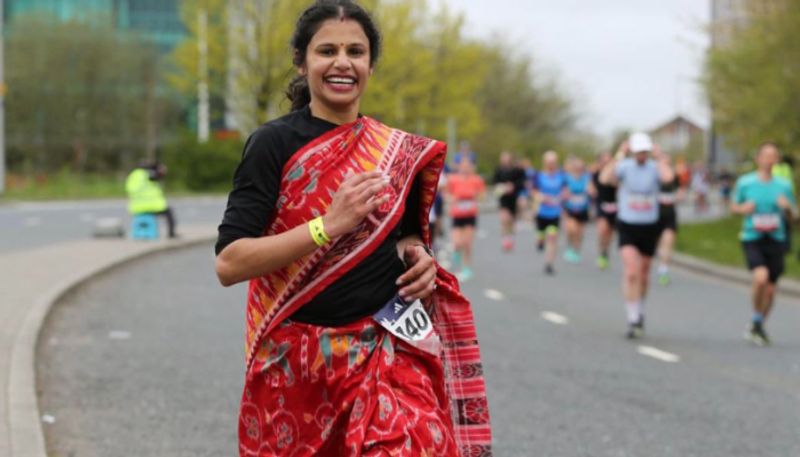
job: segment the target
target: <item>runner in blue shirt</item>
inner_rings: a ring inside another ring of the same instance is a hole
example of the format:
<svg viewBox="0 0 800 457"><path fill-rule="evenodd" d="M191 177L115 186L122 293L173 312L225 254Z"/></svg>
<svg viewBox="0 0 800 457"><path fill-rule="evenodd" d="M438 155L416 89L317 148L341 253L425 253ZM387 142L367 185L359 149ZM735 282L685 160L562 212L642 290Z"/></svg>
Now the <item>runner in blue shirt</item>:
<svg viewBox="0 0 800 457"><path fill-rule="evenodd" d="M748 267L752 273L752 304L754 311L751 325L746 337L759 346L769 345L770 341L764 328L764 324L772 309L778 280L784 271L784 245L786 237L782 216L786 212L791 212L796 205L795 200L790 184L784 179L773 177L772 172L773 166L778 162L780 155L778 147L773 143L767 142L759 147L756 158L757 171L744 175L737 180L732 201L730 206L732 213L744 216L740 237Z"/></svg>
<svg viewBox="0 0 800 457"><path fill-rule="evenodd" d="M552 276L555 272L554 263L557 253L558 237L563 198L565 196L566 180L565 173L559 169L557 152L549 151L543 155L543 169L537 173L534 182L535 198L538 204L538 210L535 220L538 233L538 251L545 251L545 273Z"/></svg>
<svg viewBox="0 0 800 457"><path fill-rule="evenodd" d="M584 161L579 158L573 156L567 160L565 168L566 190L567 190L564 205L566 218L565 224L568 246L563 258L570 263L580 263L582 259L580 253L582 245L585 225L589 220L591 175L586 172Z"/></svg>

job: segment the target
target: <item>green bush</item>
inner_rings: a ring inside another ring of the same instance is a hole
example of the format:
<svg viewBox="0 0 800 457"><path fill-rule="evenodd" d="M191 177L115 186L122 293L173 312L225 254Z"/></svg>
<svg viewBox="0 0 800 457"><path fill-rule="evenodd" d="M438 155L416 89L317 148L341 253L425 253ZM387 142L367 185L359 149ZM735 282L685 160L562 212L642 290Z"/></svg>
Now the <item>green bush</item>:
<svg viewBox="0 0 800 457"><path fill-rule="evenodd" d="M162 159L169 169L169 180L181 182L185 188L191 191L210 192L226 191L230 189L234 172L240 160L243 148L243 142L236 140L222 140L214 139L204 143L198 143L195 138L184 134L178 141L165 147L162 155Z"/></svg>

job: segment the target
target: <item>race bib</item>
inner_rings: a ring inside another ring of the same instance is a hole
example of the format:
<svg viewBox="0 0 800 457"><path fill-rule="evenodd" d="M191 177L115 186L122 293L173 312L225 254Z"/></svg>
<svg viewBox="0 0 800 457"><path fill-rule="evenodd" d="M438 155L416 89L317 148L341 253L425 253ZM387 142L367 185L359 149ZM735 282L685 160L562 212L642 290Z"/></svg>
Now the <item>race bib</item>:
<svg viewBox="0 0 800 457"><path fill-rule="evenodd" d="M652 211L656 204L656 196L651 194L631 194L628 198L628 206L630 210L637 212L647 212Z"/></svg>
<svg viewBox="0 0 800 457"><path fill-rule="evenodd" d="M778 229L781 222L781 218L779 214L771 213L765 214L756 214L752 216L753 225L755 230L759 232L772 232Z"/></svg>
<svg viewBox="0 0 800 457"><path fill-rule="evenodd" d="M463 213L468 212L472 212L477 210L477 202L473 200L460 200L455 203L455 207L457 211Z"/></svg>
<svg viewBox="0 0 800 457"><path fill-rule="evenodd" d="M588 197L585 195L574 195L569 198L569 202L571 206L577 207L584 206L588 203Z"/></svg>
<svg viewBox="0 0 800 457"><path fill-rule="evenodd" d="M433 326L430 318L419 299L409 305L397 295L372 316L377 322L395 336L415 346L432 335L433 331Z"/></svg>
<svg viewBox="0 0 800 457"><path fill-rule="evenodd" d="M606 202L602 203L601 203L600 207L603 212L610 214L616 213L618 208L616 203Z"/></svg>
<svg viewBox="0 0 800 457"><path fill-rule="evenodd" d="M675 193L671 192L662 192L659 196L659 202L665 204L672 205L670 204L675 204L677 200L677 197Z"/></svg>

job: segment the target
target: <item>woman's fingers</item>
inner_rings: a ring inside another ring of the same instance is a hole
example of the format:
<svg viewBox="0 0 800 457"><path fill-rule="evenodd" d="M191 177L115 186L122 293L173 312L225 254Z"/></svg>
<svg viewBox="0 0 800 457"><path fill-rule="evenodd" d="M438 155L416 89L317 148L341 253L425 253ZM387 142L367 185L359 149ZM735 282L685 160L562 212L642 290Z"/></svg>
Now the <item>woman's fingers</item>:
<svg viewBox="0 0 800 457"><path fill-rule="evenodd" d="M400 295L407 301L413 301L422 298L426 298L433 291L435 282L435 269L431 269L427 271L410 284L402 289L401 288Z"/></svg>

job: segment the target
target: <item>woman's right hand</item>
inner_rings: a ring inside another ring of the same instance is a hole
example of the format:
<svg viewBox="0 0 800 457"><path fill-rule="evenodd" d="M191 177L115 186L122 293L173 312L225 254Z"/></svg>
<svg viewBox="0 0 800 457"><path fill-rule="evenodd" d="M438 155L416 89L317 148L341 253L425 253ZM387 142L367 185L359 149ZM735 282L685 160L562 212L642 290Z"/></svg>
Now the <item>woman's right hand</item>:
<svg viewBox="0 0 800 457"><path fill-rule="evenodd" d="M375 198L377 194L386 188L389 184L389 179L380 172L374 171L351 176L342 183L333 197L332 202L323 218L323 224L327 235L332 239L348 233L361 223L365 217L389 200L389 195L385 195L379 198Z"/></svg>

